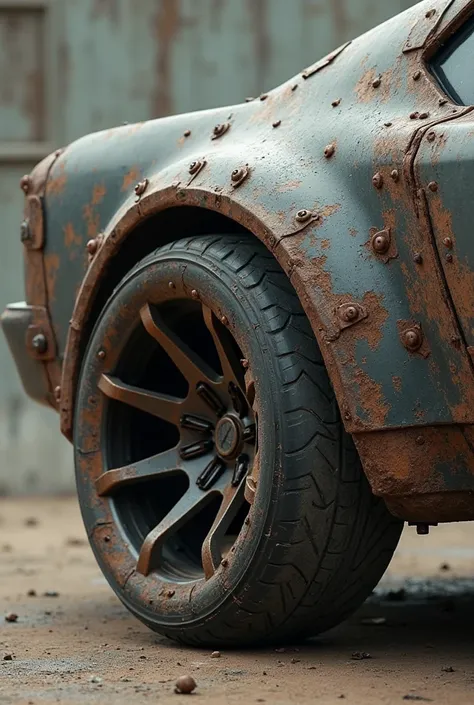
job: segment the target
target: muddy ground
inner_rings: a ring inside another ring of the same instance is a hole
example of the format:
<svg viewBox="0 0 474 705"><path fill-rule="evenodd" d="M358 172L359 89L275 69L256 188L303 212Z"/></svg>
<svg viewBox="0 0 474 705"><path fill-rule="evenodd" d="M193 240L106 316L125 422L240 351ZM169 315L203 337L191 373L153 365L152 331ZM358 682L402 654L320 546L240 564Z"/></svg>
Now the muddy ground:
<svg viewBox="0 0 474 705"><path fill-rule="evenodd" d="M474 523L434 528L429 537L417 537L415 529L406 529L398 553L377 592L349 622L317 639L280 650L222 651L220 658L211 658L210 651L181 648L148 630L126 612L102 578L86 542L75 499L37 500L1 500L0 511L0 704L91 703L95 704L190 703L345 703L352 705L433 701L442 705L474 703ZM199 684L195 696L174 695L174 683L180 674L191 674ZM17 622L5 622L1 613L17 613ZM354 652L365 652L372 657L353 661Z"/></svg>

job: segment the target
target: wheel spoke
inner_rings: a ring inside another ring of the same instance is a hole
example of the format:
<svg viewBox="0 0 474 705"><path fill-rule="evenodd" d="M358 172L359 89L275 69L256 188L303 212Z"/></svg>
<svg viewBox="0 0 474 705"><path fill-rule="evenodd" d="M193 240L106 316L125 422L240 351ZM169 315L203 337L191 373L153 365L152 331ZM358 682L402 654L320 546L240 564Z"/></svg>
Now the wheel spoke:
<svg viewBox="0 0 474 705"><path fill-rule="evenodd" d="M236 353L233 348L225 338L220 333L217 327L214 315L210 308L203 305L203 317L206 325L213 339L218 355L224 378L228 381L234 382L245 396L245 390L243 386L242 373L242 369L240 361Z"/></svg>
<svg viewBox="0 0 474 705"><path fill-rule="evenodd" d="M166 540L196 515L210 499L213 493L204 493L199 490L194 483L191 483L189 489L171 510L163 519L147 536L141 548L137 565L137 571L146 576L159 565L162 549Z"/></svg>
<svg viewBox="0 0 474 705"><path fill-rule="evenodd" d="M171 330L160 317L156 309L147 304L141 309L140 313L143 324L148 333L159 343L185 378L191 385L195 385L204 378L214 383L218 381L216 373Z"/></svg>
<svg viewBox="0 0 474 705"><path fill-rule="evenodd" d="M112 494L118 489L124 486L137 482L175 473L179 470L182 465L177 447L126 466L110 470L104 473L97 479L95 484L99 496L104 496Z"/></svg>
<svg viewBox="0 0 474 705"><path fill-rule="evenodd" d="M224 491L223 499L218 513L211 528L204 541L201 552L203 567L206 579L210 579L218 567L222 559L220 547L225 534L245 501L244 496L245 482L241 482L238 488L231 487L227 487Z"/></svg>
<svg viewBox="0 0 474 705"><path fill-rule="evenodd" d="M105 395L111 399L118 400L135 408L179 426L184 400L174 397L159 394L142 389L122 382L117 378L103 374L99 382L99 388Z"/></svg>

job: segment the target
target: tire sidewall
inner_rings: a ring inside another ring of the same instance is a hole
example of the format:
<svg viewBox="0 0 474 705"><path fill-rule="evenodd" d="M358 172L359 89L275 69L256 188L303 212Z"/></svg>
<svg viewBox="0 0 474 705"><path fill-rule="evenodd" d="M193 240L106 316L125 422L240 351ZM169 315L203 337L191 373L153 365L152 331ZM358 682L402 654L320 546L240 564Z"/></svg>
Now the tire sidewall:
<svg viewBox="0 0 474 705"><path fill-rule="evenodd" d="M260 572L267 559L266 543L271 536L283 481L283 450L285 446L285 428L279 379L271 337L265 333L255 291L246 289L228 266L215 257L174 247L157 253L135 269L116 290L97 322L86 353L79 380L74 432L77 486L84 521L94 554L107 579L121 600L133 613L150 626L171 633L209 623L218 612L220 617L227 607L235 612L236 604L244 606L249 585ZM259 430L260 468L256 496L249 515L250 523L243 527L227 565L219 568L211 579L183 585L142 576L135 571L136 556L118 527L112 501L96 496L94 481L104 471L101 439L104 433L103 413L106 402L97 387L101 374L112 371L120 349L135 325L140 307L146 303L156 303L170 296L169 281L176 282L175 297L197 290L202 302L213 310L216 315L228 317L229 328L250 364L250 372L255 382ZM99 349L107 352L104 361L98 357Z"/></svg>

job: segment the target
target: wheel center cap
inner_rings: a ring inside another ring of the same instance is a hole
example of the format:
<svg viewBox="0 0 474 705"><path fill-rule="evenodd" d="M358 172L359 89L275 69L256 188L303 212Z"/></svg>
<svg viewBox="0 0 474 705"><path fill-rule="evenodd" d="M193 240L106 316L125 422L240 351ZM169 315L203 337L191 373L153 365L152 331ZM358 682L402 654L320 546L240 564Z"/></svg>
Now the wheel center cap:
<svg viewBox="0 0 474 705"><path fill-rule="evenodd" d="M215 434L215 440L217 452L221 457L228 458L237 455L240 449L243 432L241 424L235 417L229 415L221 418L216 425Z"/></svg>

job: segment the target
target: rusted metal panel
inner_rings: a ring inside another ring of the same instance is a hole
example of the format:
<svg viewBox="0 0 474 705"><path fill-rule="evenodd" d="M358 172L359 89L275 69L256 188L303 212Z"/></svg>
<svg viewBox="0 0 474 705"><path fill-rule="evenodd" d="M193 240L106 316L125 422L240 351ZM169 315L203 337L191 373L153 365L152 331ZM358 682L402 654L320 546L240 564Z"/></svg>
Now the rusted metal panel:
<svg viewBox="0 0 474 705"><path fill-rule="evenodd" d="M449 343L457 335L456 321L447 303L436 257L416 212L409 166L411 143L424 122L445 119L447 107L439 105L439 93L427 80L413 81L412 74L420 67L415 55L401 54L409 29L429 3L424 3L370 35L370 54L366 38L357 40L329 65L306 81L300 75L256 101L214 111L180 116L172 120L143 123L95 134L68 148L55 165L47 188L46 205L51 235L46 250L46 261L62 256L48 287L48 296L61 350L66 350L66 381L75 378L69 366L94 298L110 257L144 216L177 204L199 205L229 214L261 237L291 273L325 355L351 432L429 424L473 421L471 367L465 348ZM86 241L104 232L103 244L88 271L72 319L69 345L65 348L75 291L87 266ZM397 257L384 261L370 246L374 232L389 229L396 244ZM350 302L367 313L349 327L341 327L337 310ZM242 155L250 175L238 191L233 188L231 172L241 166ZM212 140L215 125L230 121L230 129L217 141ZM133 182L148 180L146 189L137 201ZM316 215L306 223L297 222L302 209ZM425 264L421 269L413 257L422 250ZM408 342L422 332L424 347ZM160 144L160 156L150 153L149 144ZM198 160L204 167L193 173ZM354 123L360 139L354 141ZM81 173L79 191L75 173ZM343 100L332 108L336 97Z"/></svg>
<svg viewBox="0 0 474 705"><path fill-rule="evenodd" d="M474 113L470 113L461 119L435 128L427 134L420 148L417 163L417 170L420 186L425 190L431 218L431 223L440 261L456 310L468 346L474 345L474 253L472 245L472 218L468 205L474 201L474 185L472 181L472 165L474 161L473 133L474 129Z"/></svg>

